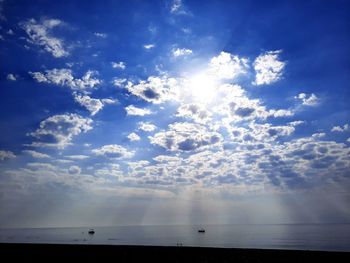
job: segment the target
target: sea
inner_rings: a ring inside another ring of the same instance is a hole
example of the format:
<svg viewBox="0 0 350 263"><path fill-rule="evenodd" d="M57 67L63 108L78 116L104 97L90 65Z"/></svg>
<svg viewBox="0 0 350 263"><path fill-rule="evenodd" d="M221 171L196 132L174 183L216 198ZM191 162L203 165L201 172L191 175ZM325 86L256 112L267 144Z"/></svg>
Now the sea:
<svg viewBox="0 0 350 263"><path fill-rule="evenodd" d="M334 251L346 251L350 252L350 224L262 224L256 225L237 224L233 225L216 225L186 226L182 225L170 226L134 226L90 227L54 228L30 228L0 229L0 243L40 243L63 244L90 244L125 245L170 246L220 247L225 248L249 248L272 249L311 250ZM95 234L89 234L88 232L91 227L95 230ZM198 232L200 228L205 228L205 233Z"/></svg>

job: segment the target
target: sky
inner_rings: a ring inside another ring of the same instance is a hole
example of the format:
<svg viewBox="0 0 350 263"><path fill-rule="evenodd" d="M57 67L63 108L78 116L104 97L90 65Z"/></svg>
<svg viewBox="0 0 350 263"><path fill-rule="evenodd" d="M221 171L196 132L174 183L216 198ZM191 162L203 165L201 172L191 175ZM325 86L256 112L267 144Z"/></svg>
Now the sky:
<svg viewBox="0 0 350 263"><path fill-rule="evenodd" d="M174 0L144 1L138 0L120 1L45 1L0 0L0 227L25 227L183 224L284 223L335 223L350 222L350 107L348 102L350 97L350 1L204 1Z"/></svg>

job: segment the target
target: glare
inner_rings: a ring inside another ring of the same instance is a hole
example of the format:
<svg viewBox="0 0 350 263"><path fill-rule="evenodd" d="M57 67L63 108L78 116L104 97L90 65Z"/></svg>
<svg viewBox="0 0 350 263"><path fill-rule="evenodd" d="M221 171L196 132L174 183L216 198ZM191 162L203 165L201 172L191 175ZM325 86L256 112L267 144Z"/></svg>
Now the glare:
<svg viewBox="0 0 350 263"><path fill-rule="evenodd" d="M217 85L218 84L214 77L208 74L202 73L198 73L200 74L193 75L189 80L189 87L191 94L193 98L191 99L204 103L208 103L212 101L215 98Z"/></svg>

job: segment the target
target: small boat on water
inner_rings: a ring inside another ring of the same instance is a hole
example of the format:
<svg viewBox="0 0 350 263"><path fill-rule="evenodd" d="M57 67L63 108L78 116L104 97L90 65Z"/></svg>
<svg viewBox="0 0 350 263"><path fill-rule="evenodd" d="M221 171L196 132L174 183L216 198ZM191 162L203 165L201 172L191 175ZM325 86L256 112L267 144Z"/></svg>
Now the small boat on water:
<svg viewBox="0 0 350 263"><path fill-rule="evenodd" d="M89 229L88 234L94 235L93 234L95 233L94 229Z"/></svg>
<svg viewBox="0 0 350 263"><path fill-rule="evenodd" d="M197 232L201 233L205 233L205 229L203 228L201 228L197 230L199 231Z"/></svg>

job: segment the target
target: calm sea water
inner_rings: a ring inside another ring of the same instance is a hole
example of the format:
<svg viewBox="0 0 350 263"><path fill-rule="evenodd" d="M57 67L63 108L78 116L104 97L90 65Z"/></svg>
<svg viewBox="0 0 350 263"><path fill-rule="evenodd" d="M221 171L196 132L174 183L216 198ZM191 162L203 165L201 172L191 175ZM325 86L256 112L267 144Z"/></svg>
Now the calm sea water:
<svg viewBox="0 0 350 263"><path fill-rule="evenodd" d="M129 226L107 227L95 227L95 235L88 235L88 228L54 228L8 229L0 229L0 242L43 243L86 244L140 245L150 245L173 246L180 245L187 246L253 248L282 249L318 250L341 251L350 251L350 224L332 224L322 225L316 224L300 225L281 224L277 225L219 225L197 226ZM206 233L198 233L199 227L205 227Z"/></svg>

